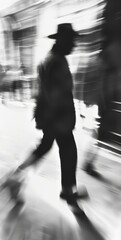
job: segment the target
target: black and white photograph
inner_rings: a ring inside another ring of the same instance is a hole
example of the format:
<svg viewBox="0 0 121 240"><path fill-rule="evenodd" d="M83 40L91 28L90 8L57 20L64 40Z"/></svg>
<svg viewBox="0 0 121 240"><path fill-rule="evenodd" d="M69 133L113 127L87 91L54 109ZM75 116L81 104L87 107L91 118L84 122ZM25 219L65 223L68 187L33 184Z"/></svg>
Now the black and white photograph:
<svg viewBox="0 0 121 240"><path fill-rule="evenodd" d="M0 0L0 240L121 240L121 107L121 0Z"/></svg>

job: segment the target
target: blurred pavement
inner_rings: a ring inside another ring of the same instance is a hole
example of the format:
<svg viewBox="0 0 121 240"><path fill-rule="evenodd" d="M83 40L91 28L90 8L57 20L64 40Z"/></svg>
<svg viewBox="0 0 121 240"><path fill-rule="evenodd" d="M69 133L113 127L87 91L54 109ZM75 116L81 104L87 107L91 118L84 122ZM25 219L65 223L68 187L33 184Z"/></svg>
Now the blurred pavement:
<svg viewBox="0 0 121 240"><path fill-rule="evenodd" d="M77 184L79 188L86 186L88 192L90 197L89 200L84 200L79 202L80 207L84 210L88 219L87 220L77 219L81 230L80 236L80 240L93 239L119 240L121 231L121 171L120 156L109 151L101 148L97 151L96 169L100 174L100 178L97 179L86 174L82 169L83 164L86 160L87 156L91 156L96 150L94 144L96 140L92 138L93 130L92 132L93 119L90 118L85 121L88 122L87 129L81 127L85 125L79 114L79 107L77 101L76 106L77 120L74 132L75 138L77 144L78 152ZM0 104L0 174L0 178L21 162L22 162L31 150L35 147L42 135L41 131L36 130L34 126L34 122L32 119L32 113L34 105L34 102L27 101L23 103L14 101L12 102L7 101L5 105ZM37 166L29 170L28 175L29 183L30 181L29 187L26 193L26 200L29 199L30 206L34 201L31 196L34 191L35 187L39 187L42 199L55 208L62 212L63 207L67 209L66 203L59 199L60 185L60 165L57 145L55 142L50 152L43 157L43 162L38 164ZM0 200L0 222L1 224L9 208L7 210L7 200L2 204ZM0 199L5 199L5 196L1 196Z"/></svg>

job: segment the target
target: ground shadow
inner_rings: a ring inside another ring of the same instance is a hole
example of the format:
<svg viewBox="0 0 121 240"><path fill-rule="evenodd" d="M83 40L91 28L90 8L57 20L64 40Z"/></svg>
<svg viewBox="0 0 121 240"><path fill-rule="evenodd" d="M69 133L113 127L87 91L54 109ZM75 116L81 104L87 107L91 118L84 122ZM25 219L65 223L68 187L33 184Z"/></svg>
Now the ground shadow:
<svg viewBox="0 0 121 240"><path fill-rule="evenodd" d="M91 222L85 214L81 215L82 214L78 215L80 214L75 214L76 219L80 227L81 233L80 240L102 240L106 239L102 236L104 234L99 233L99 232L96 228Z"/></svg>

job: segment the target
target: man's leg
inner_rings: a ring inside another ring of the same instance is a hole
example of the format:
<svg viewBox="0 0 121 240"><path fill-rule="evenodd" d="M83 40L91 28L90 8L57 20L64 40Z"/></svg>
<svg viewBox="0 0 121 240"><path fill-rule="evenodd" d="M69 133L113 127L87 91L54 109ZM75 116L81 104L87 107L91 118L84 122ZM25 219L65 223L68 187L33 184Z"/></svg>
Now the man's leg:
<svg viewBox="0 0 121 240"><path fill-rule="evenodd" d="M68 133L70 134L56 136L56 140L59 147L59 151L61 164L61 180L62 190L60 194L60 197L64 199L70 204L75 204L76 200L79 199L86 199L88 198L88 194L86 188L80 189L79 193L78 194L76 183L76 176L77 158L77 149L74 137L72 132Z"/></svg>
<svg viewBox="0 0 121 240"><path fill-rule="evenodd" d="M28 166L33 165L37 163L43 155L47 153L51 148L54 140L54 138L53 134L48 131L44 131L44 134L40 144L38 146L32 153L19 167L19 169L22 169L20 170L27 168L25 167L30 167Z"/></svg>
<svg viewBox="0 0 121 240"><path fill-rule="evenodd" d="M73 190L73 187L76 186L76 175L77 157L77 150L76 145L73 134L71 131L70 133L69 133L65 135L60 135L56 137L56 140L59 147L59 151L61 163L61 177L62 191L65 192L70 192L70 194Z"/></svg>

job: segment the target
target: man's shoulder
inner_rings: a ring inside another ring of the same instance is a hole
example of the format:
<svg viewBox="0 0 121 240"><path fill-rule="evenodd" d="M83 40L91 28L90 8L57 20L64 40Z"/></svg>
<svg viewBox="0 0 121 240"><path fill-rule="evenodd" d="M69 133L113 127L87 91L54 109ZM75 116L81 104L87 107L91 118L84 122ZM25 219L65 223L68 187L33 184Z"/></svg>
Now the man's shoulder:
<svg viewBox="0 0 121 240"><path fill-rule="evenodd" d="M58 69L65 68L65 67L67 63L66 59L65 58L65 57L59 55L54 53L51 51L50 51L43 60L41 60L37 67L38 71L42 71L40 70L43 69L43 68L47 70L47 68L49 72L50 69L54 69L53 68L57 70Z"/></svg>
<svg viewBox="0 0 121 240"><path fill-rule="evenodd" d="M65 62L65 57L61 56L60 55L55 53L52 51L50 51L44 60L45 63L50 63L48 62L55 63L59 63L59 64L63 62Z"/></svg>

